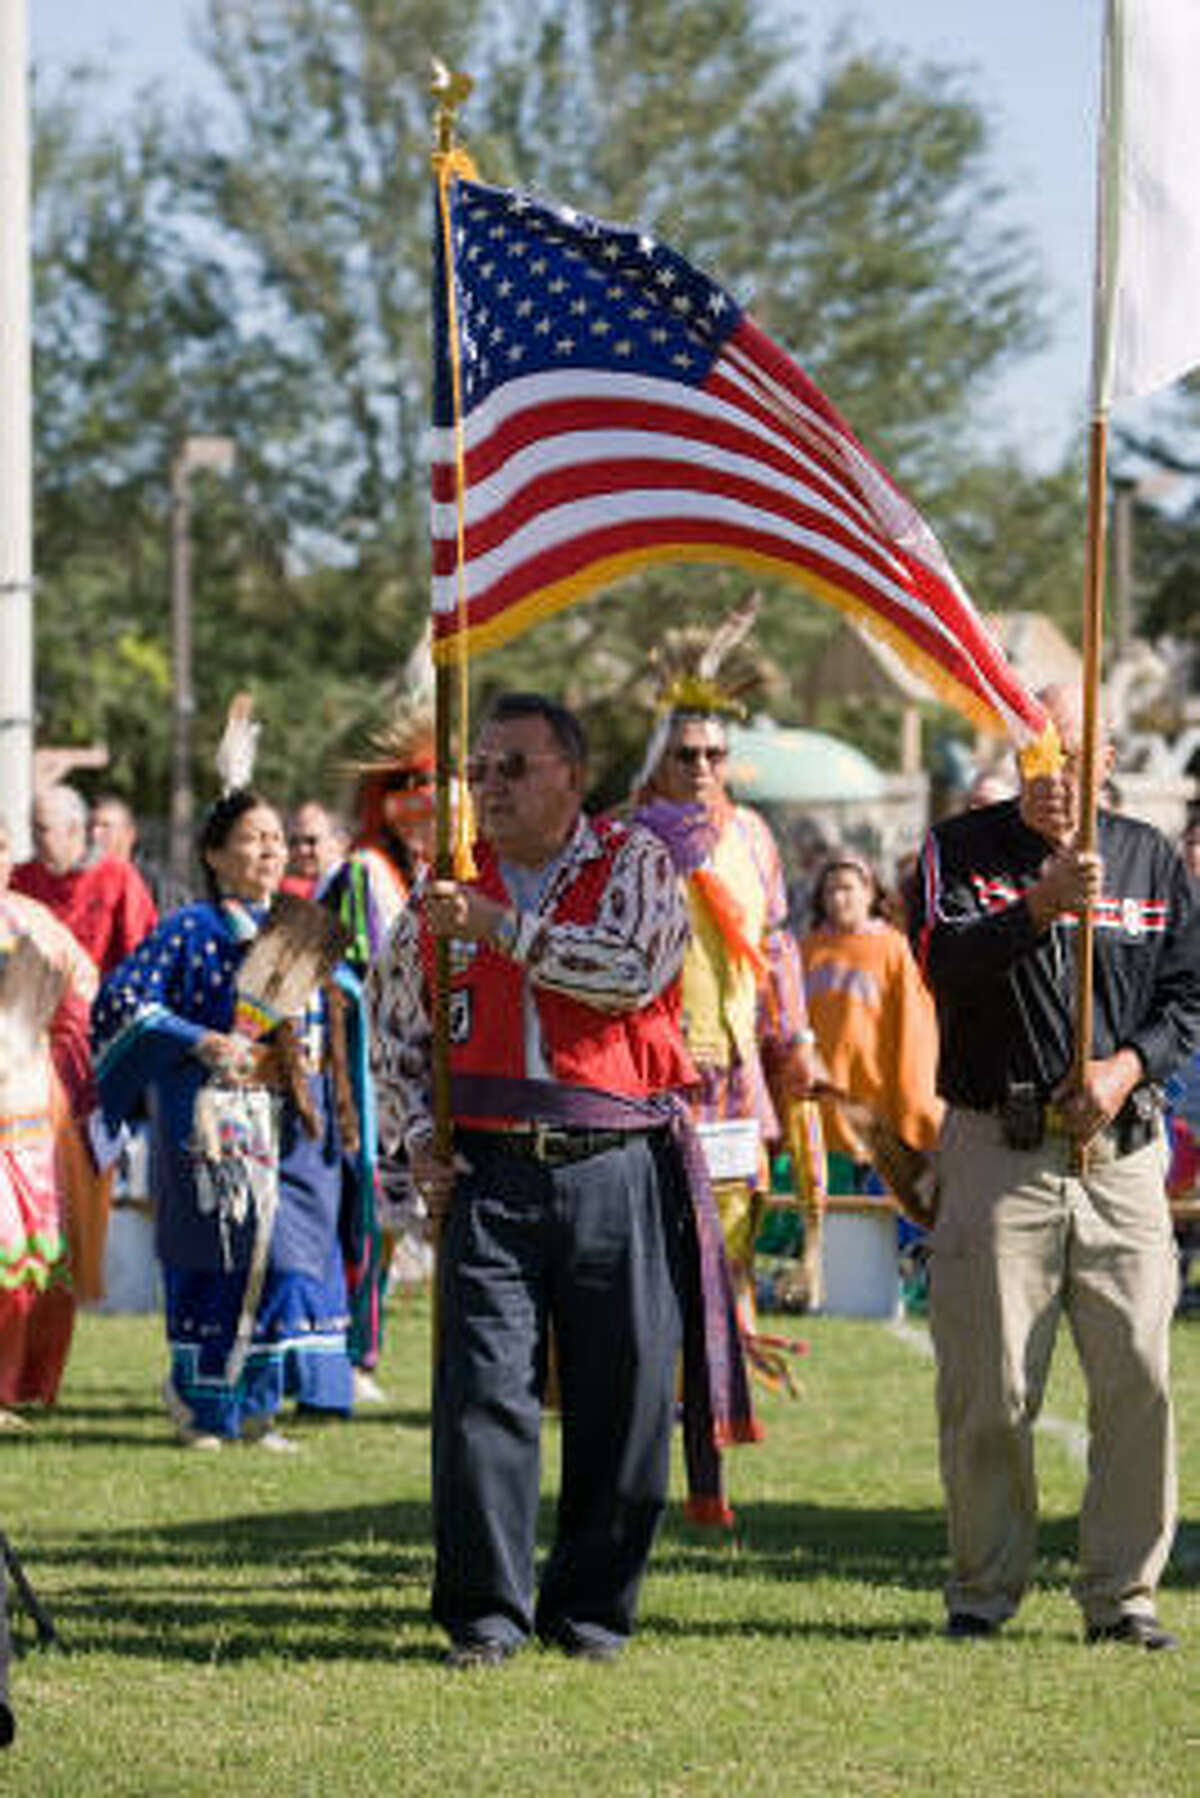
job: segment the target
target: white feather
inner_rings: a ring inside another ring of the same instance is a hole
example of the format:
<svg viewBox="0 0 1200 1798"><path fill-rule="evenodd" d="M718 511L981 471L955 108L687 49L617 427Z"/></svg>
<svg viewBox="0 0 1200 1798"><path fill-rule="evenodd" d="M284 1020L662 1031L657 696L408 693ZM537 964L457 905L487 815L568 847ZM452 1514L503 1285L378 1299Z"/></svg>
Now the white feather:
<svg viewBox="0 0 1200 1798"><path fill-rule="evenodd" d="M223 796L249 787L252 780L261 725L253 718L253 702L250 694L240 693L231 701L224 730L216 751L215 762Z"/></svg>
<svg viewBox="0 0 1200 1798"><path fill-rule="evenodd" d="M401 690L413 700L431 698L435 688L435 667L432 648L432 622L429 621L405 663L401 681Z"/></svg>

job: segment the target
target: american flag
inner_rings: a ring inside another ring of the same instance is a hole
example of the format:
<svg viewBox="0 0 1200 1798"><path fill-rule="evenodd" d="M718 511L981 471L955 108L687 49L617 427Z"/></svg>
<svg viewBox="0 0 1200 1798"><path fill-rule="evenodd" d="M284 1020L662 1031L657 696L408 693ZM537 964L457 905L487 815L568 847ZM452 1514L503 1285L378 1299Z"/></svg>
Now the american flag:
<svg viewBox="0 0 1200 1798"><path fill-rule="evenodd" d="M721 562L788 577L887 641L951 706L1024 742L1041 733L1044 718L978 617L929 528L820 391L723 289L654 236L471 179L447 183L447 227L434 260L435 347L432 511L435 656L446 662L464 637L469 653L500 644L561 609L654 562ZM461 571L455 386L451 347L451 299L457 328L463 482Z"/></svg>

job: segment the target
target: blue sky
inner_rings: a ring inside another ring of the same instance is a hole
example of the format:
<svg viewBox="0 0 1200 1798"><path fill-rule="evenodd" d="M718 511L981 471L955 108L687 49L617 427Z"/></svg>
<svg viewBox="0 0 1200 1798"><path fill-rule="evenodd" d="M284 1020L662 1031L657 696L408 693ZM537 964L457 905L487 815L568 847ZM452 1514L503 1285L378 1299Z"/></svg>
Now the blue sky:
<svg viewBox="0 0 1200 1798"><path fill-rule="evenodd" d="M1042 255L1054 345L1006 378L992 409L992 424L1002 440L1023 444L1041 464L1083 443L1089 360L1096 108L1103 0L863 0L774 0L782 19L795 21L799 41L818 48L837 25L847 21L860 43L888 43L916 63L934 61L962 68L993 125L996 170L1011 193L1010 214L1031 231ZM196 0L28 0L33 52L38 63L55 65L84 55L103 59L124 92L152 76L185 93L203 81L203 68L188 45L188 21L196 16Z"/></svg>

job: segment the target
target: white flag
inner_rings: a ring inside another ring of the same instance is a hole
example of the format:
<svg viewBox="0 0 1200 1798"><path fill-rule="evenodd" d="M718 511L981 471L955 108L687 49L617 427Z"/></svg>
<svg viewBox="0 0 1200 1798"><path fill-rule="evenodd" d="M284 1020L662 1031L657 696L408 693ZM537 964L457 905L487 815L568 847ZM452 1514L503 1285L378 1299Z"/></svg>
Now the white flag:
<svg viewBox="0 0 1200 1798"><path fill-rule="evenodd" d="M1099 204L1093 386L1096 412L1107 411L1112 403L1152 393L1200 363L1200 0L1108 0L1100 135Z"/></svg>

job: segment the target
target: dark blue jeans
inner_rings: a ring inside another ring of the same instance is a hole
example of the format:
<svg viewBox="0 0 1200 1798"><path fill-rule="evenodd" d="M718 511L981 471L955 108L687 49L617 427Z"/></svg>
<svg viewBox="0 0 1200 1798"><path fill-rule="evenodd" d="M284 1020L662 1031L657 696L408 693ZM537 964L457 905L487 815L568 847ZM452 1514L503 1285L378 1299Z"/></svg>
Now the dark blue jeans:
<svg viewBox="0 0 1200 1798"><path fill-rule="evenodd" d="M493 1638L516 1644L535 1630L544 1639L624 1640L633 1628L638 1592L666 1498L681 1330L679 1270L685 1201L665 1135L658 1131L579 1162L553 1168L491 1148L467 1150L473 1171L461 1177L442 1246L441 1335L435 1386L432 1464L437 1557L432 1613L456 1642ZM534 1555L539 1494L542 1397L551 1327L557 1346L562 1412L562 1472L555 1535L534 1612Z"/></svg>

